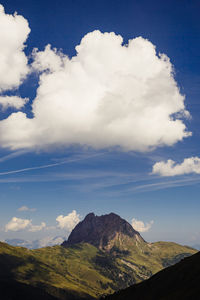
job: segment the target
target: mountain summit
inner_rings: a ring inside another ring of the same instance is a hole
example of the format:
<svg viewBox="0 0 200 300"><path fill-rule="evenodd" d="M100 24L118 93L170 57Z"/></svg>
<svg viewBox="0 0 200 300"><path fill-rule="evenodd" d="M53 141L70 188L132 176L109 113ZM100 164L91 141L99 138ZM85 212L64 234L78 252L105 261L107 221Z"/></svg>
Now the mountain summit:
<svg viewBox="0 0 200 300"><path fill-rule="evenodd" d="M93 213L89 213L81 223L80 221L72 231L67 241L63 242L62 246L66 247L69 246L80 243L88 243L102 250L110 251L114 246L122 250L128 250L127 244L132 242L137 243L144 242L143 238L140 236L139 232L135 231L131 225L127 221L123 219L119 216L113 213L107 214L108 215L97 216Z"/></svg>

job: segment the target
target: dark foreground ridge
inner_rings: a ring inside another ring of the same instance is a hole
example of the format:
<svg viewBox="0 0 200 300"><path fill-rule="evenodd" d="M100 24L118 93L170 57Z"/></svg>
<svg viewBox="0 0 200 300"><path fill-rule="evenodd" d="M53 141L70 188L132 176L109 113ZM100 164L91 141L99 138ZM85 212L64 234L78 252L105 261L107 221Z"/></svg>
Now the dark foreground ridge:
<svg viewBox="0 0 200 300"><path fill-rule="evenodd" d="M153 276L149 279L121 291L102 299L107 300L171 300L195 300L200 299L200 251L198 253L184 259L180 262L173 266L167 268L159 272Z"/></svg>
<svg viewBox="0 0 200 300"><path fill-rule="evenodd" d="M65 247L80 243L88 243L97 247L104 250L111 240L115 239L116 236L122 235L127 236L130 238L136 238L136 237L140 240L144 241L138 232L134 230L132 226L125 220L119 216L113 213L107 214L108 215L97 216L93 213L89 213L82 222L81 222L74 228L69 237L67 241L63 242L63 246Z"/></svg>
<svg viewBox="0 0 200 300"><path fill-rule="evenodd" d="M54 297L46 292L46 291L40 288L36 287L23 283L12 280L0 279L0 299L5 300L26 300L24 299L31 300L58 300L58 298Z"/></svg>

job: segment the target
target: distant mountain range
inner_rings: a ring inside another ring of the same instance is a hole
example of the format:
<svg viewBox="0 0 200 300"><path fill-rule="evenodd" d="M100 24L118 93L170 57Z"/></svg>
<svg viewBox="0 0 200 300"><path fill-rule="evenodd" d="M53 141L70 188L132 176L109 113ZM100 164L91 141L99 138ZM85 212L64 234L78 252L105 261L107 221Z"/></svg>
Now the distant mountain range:
<svg viewBox="0 0 200 300"><path fill-rule="evenodd" d="M76 226L67 240L60 245L32 250L24 248L11 246L5 243L0 243L0 286L10 286L9 293L5 295L4 300L23 299L28 299L28 296L24 297L24 292L27 296L28 288L38 295L35 299L57 299L61 300L90 299L94 299L114 292L147 279L157 272L166 267L176 263L185 257L189 256L197 252L197 251L189 247L167 242L147 243L138 232L134 230L130 224L119 216L113 213L102 216L96 216L91 212L85 219ZM16 293L18 293L18 298L13 298ZM39 296L42 292L44 294L43 298Z"/></svg>
<svg viewBox="0 0 200 300"><path fill-rule="evenodd" d="M61 245L64 241L65 239L62 237L59 236L55 237L45 237L45 238L32 241L29 241L21 239L7 239L4 241L10 245L14 246L25 247L29 249L36 249L44 247L59 245Z"/></svg>

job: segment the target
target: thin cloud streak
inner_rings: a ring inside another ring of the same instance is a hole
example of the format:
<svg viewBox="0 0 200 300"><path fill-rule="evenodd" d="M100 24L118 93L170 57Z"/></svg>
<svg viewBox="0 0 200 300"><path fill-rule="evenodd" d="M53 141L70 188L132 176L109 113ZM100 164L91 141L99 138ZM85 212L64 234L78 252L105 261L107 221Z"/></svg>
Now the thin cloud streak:
<svg viewBox="0 0 200 300"><path fill-rule="evenodd" d="M130 188L126 191L131 192L144 192L157 190L176 187L178 186L191 185L192 185L200 182L200 177L196 178L188 178L177 180L161 182L148 184L141 185L131 188Z"/></svg>
<svg viewBox="0 0 200 300"><path fill-rule="evenodd" d="M26 153L28 153L28 151L26 150L20 150L22 151L17 151L9 154L2 157L0 157L0 163L6 161L7 161L11 159L15 158L22 155Z"/></svg>
<svg viewBox="0 0 200 300"><path fill-rule="evenodd" d="M116 173L115 176L105 176L103 181L103 176L98 176L95 181L83 182L83 184L79 183L74 183L70 186L77 189L77 185L79 190L79 191L86 192L93 191L97 191L106 192L106 195L110 193L114 196L119 196L119 194L124 193L128 194L131 193L138 193L169 188L180 186L188 185L192 185L196 184L200 182L200 177L186 178L170 181L162 181L151 183L144 183L145 182L153 181L147 176L142 176L139 178L131 178L131 174L121 174L121 176ZM95 179L96 178L91 176L87 179ZM155 177L155 181L158 179ZM87 178L81 178L86 180ZM143 184L139 184L143 182Z"/></svg>
<svg viewBox="0 0 200 300"><path fill-rule="evenodd" d="M41 166L25 168L11 171L4 172L0 172L0 176L6 175L20 173L35 170L44 169L53 167L69 163L74 162L80 161L83 160L91 159L91 158L99 156L104 155L104 153L100 153L90 156L82 157L73 159L65 160L61 162L50 164L43 165Z"/></svg>
<svg viewBox="0 0 200 300"><path fill-rule="evenodd" d="M141 179L138 179L138 175L132 174L109 172L103 172L89 171L81 173L80 172L76 173L48 173L44 175L31 175L24 177L14 177L2 179L0 179L0 183L19 182L38 182L44 181L42 182L55 181L66 181L70 180L77 181L83 181L85 182L92 179L94 182L94 180L98 180L98 183L92 183L93 185L106 186L108 181L110 182L109 186L114 186L119 184L123 184L135 182L140 182L142 178L144 182L144 176L141 176ZM91 181L88 183L91 184ZM101 181L100 183L99 181L100 179ZM136 179L133 178L136 177Z"/></svg>
<svg viewBox="0 0 200 300"><path fill-rule="evenodd" d="M78 188L83 192L88 192L92 190L95 191L99 191L106 192L106 196L110 193L114 196L119 196L119 194L124 193L122 194L139 193L164 189L188 185L192 185L200 183L200 177L186 178L175 180L150 183L140 184L142 182L147 182L151 180L152 182L152 179L148 179L148 177L144 178L144 176L139 179L132 179L131 181L131 178L127 176L127 181L124 177L118 178L107 178L103 183L103 181L84 183L84 185L79 184ZM76 188L78 184L73 184L73 187ZM129 185L134 184L134 187ZM116 187L116 189L113 188Z"/></svg>
<svg viewBox="0 0 200 300"><path fill-rule="evenodd" d="M78 190L83 192L96 191L107 194L111 193L117 196L122 193L128 194L133 193L141 193L151 191L164 189L171 188L179 186L199 184L200 180L200 176L190 176L175 180L166 180L160 181L160 177L156 176L150 177L146 174L140 174L140 176L137 174L126 173L120 172L99 172L91 170L91 171L82 172L74 173L48 173L44 175L33 175L18 177L4 178L0 179L0 183L9 183L16 182L20 183L27 182L61 182L63 181L67 183L67 188ZM42 168L49 167L80 160L87 159L94 157L94 154L93 156L75 159L67 160L61 162L48 165L41 166ZM28 171L31 169L30 167Z"/></svg>

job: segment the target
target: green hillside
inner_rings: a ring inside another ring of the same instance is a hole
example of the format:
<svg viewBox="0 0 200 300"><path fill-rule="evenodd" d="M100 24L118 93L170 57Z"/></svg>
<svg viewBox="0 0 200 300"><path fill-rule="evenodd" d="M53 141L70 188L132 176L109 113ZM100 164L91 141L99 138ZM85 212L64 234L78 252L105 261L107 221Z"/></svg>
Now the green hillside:
<svg viewBox="0 0 200 300"><path fill-rule="evenodd" d="M115 244L111 249L110 252L102 251L91 245L86 243L79 244L65 248L61 246L48 247L35 250L29 250L25 248L10 246L4 243L0 243L0 282L18 282L30 287L36 287L53 296L57 299L82 299L97 298L103 295L108 294L136 283L148 278L165 267L174 264L184 257L188 256L197 252L196 250L173 243L163 242L159 242L150 244L145 242L134 243L128 239L121 244L126 245L123 249L120 245Z"/></svg>
<svg viewBox="0 0 200 300"><path fill-rule="evenodd" d="M189 257L184 259L178 263L159 272L153 276L149 279L125 289L118 292L112 295L106 297L104 300L165 300L196 300L200 299L200 284L199 286L200 278L200 252L199 252Z"/></svg>

